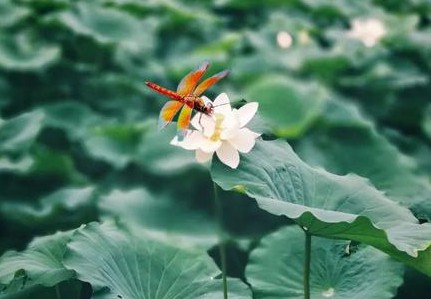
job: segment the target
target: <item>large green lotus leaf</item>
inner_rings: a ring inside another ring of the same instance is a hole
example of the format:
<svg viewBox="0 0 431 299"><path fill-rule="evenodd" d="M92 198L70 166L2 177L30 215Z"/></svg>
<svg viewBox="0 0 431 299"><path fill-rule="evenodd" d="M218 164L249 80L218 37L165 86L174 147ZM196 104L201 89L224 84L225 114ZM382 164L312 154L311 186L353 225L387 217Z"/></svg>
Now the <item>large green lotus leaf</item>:
<svg viewBox="0 0 431 299"><path fill-rule="evenodd" d="M24 288L22 282L18 282L16 286L9 286L8 292L2 294L0 291L0 299L41 299L39 298L48 299L74 299L81 298L82 286L82 282L75 280L67 280L63 281L56 285L51 287L47 287L40 285L32 285ZM12 290L12 289L13 287L16 287Z"/></svg>
<svg viewBox="0 0 431 299"><path fill-rule="evenodd" d="M409 40L416 32L420 32L419 27L421 27L420 22L421 22L420 17L417 13L413 13L411 12L403 14L390 14L382 10L378 13L380 14L379 18L383 23L387 32L384 37L385 44L393 49L398 49L402 48L409 47ZM426 47L428 44L425 38L423 45Z"/></svg>
<svg viewBox="0 0 431 299"><path fill-rule="evenodd" d="M12 222L21 226L31 229L49 227L55 227L73 224L78 225L83 222L94 219L94 205L95 191L94 187L84 187L82 188L67 188L61 189L41 199L39 204L34 206L23 202L11 201L0 202L0 213L4 221Z"/></svg>
<svg viewBox="0 0 431 299"><path fill-rule="evenodd" d="M422 139L418 136L414 138L406 138L406 135L402 134L398 134L398 132L388 131L387 137L393 142L402 148L409 156L414 158L417 162L418 171L423 174L429 178L431 178L431 149L427 143L428 142L427 138L422 135Z"/></svg>
<svg viewBox="0 0 431 299"><path fill-rule="evenodd" d="M11 100L11 86L6 80L6 79L1 76L0 77L0 109L2 109L8 105L10 105L9 104Z"/></svg>
<svg viewBox="0 0 431 299"><path fill-rule="evenodd" d="M109 288L112 297L143 299L156 298L176 298L180 299L217 298L222 298L222 280L214 278L219 274L219 270L207 254L179 249L147 238L143 239L131 236L127 231L121 230L109 223L101 224L91 223L78 230L69 244L64 258L64 262L67 268L75 270L79 279L90 283L94 289ZM229 280L230 298L251 298L250 291L246 285L236 280Z"/></svg>
<svg viewBox="0 0 431 299"><path fill-rule="evenodd" d="M33 165L34 161L32 157L31 157L27 155L17 159L13 159L8 157L1 157L0 160L0 172L11 172L15 173L22 174L28 173L31 169Z"/></svg>
<svg viewBox="0 0 431 299"><path fill-rule="evenodd" d="M358 106L344 99L335 96L327 102L324 108L320 117L319 121L335 123L341 126L352 127L372 127L372 121L365 118L361 113Z"/></svg>
<svg viewBox="0 0 431 299"><path fill-rule="evenodd" d="M75 182L85 182L85 178L79 173L75 169L71 156L65 153L53 150L45 146L34 145L30 152L18 157L9 157L5 156L0 158L0 172L9 172L21 175L31 176L32 175L36 175L40 177L44 177L55 176L56 179L61 180L69 180Z"/></svg>
<svg viewBox="0 0 431 299"><path fill-rule="evenodd" d="M144 23L131 15L122 11L85 2L81 2L72 9L62 13L55 17L59 21L76 33L88 36L101 43L123 43L131 45L153 43L148 39L151 37L146 30L148 30Z"/></svg>
<svg viewBox="0 0 431 299"><path fill-rule="evenodd" d="M252 101L258 101L260 106L259 111L272 127L274 131L278 136L291 137L295 137L302 134L311 124L321 112L328 95L327 91L321 86L317 84L295 81L287 77L275 76L266 76L248 88L246 95L247 100Z"/></svg>
<svg viewBox="0 0 431 299"><path fill-rule="evenodd" d="M157 130L155 122L151 122L151 130L145 135L144 142L141 143L139 147L138 152L135 158L135 162L155 174L172 175L183 171L191 167L203 167L195 161L194 153L185 150L169 144L176 134L176 126L175 122L162 130Z"/></svg>
<svg viewBox="0 0 431 299"><path fill-rule="evenodd" d="M158 175L172 175L183 171L192 166L200 167L195 160L193 153L178 148L169 144L176 132L176 125L172 124L163 130L158 130L155 121L151 120L144 123L108 125L97 126L89 130L85 136L83 143L89 155L97 159L103 160L120 169L133 162L150 171Z"/></svg>
<svg viewBox="0 0 431 299"><path fill-rule="evenodd" d="M356 108L338 101L331 101L326 110L322 115L322 120L312 133L301 139L296 148L302 158L312 165L322 166L329 171L339 174L344 174L352 172L367 178L380 190L385 191L385 195L391 199L411 209L417 215L431 219L431 184L427 179L416 174L417 168L413 160L405 156L387 140L377 132L373 125L359 115ZM343 121L348 118L350 122Z"/></svg>
<svg viewBox="0 0 431 299"><path fill-rule="evenodd" d="M234 9L247 11L248 10L254 10L256 9L261 10L262 8L262 2L261 2L257 0L218 0L214 2L218 6L222 8ZM269 0L265 2L266 7L271 8L281 8L286 7L293 6L297 5L296 2L292 2L286 1L286 2L275 0Z"/></svg>
<svg viewBox="0 0 431 299"><path fill-rule="evenodd" d="M310 286L311 298L328 298L339 299L346 298L357 299L370 298L389 299L396 295L397 288L403 283L403 266L383 253L369 246L350 247L349 242L337 240L325 239L318 237L312 237L311 245ZM297 227L286 227L262 239L258 247L252 251L246 270L246 277L252 288L255 299L274 299L279 298L300 299L304 298L303 291L304 253L305 233Z"/></svg>
<svg viewBox="0 0 431 299"><path fill-rule="evenodd" d="M26 7L15 4L14 4L9 0L5 0L1 2L0 3L0 27L13 25L14 24L24 18L30 14L30 10Z"/></svg>
<svg viewBox="0 0 431 299"><path fill-rule="evenodd" d="M99 205L103 216L107 216L107 218L116 217L130 229L134 233L138 235L146 234L152 236L152 238L157 239L184 247L191 248L202 248L206 250L217 243L217 225L205 214L194 209L179 201L174 201L168 198L158 196L157 198L148 191L144 189L135 189L126 191L115 190L100 200Z"/></svg>
<svg viewBox="0 0 431 299"><path fill-rule="evenodd" d="M429 139L431 139L431 105L428 105L422 125L423 131L425 132Z"/></svg>
<svg viewBox="0 0 431 299"><path fill-rule="evenodd" d="M82 103L71 101L62 101L62 102L43 107L46 115L45 125L50 127L57 128L64 130L71 140L79 140L85 138L86 135L89 129L98 125L102 122L102 118L96 113L92 111L89 107Z"/></svg>
<svg viewBox="0 0 431 299"><path fill-rule="evenodd" d="M153 10L157 5L160 5L160 2L147 1L145 2L137 0L112 0L114 1L110 1L110 6L114 6L118 9L126 11L138 16L147 14Z"/></svg>
<svg viewBox="0 0 431 299"><path fill-rule="evenodd" d="M42 127L44 116L44 112L37 110L36 111L28 112L7 120L0 120L0 152L22 152L27 150L32 144L39 133Z"/></svg>
<svg viewBox="0 0 431 299"><path fill-rule="evenodd" d="M335 81L340 80L340 73L341 73L348 69L351 63L351 59L347 54L353 55L356 49L352 47L344 47L337 47L329 51L324 51L320 49L315 50L305 57L300 52L298 56L302 57L301 71L312 74L320 79L326 82L331 82ZM297 51L301 51L300 47Z"/></svg>
<svg viewBox="0 0 431 299"><path fill-rule="evenodd" d="M369 0L362 1L352 2L348 0L335 1L327 0L303 0L302 3L308 7L312 11L321 17L326 16L330 18L334 18L340 16L345 16L347 17L356 15L359 13L365 13L374 8Z"/></svg>
<svg viewBox="0 0 431 299"><path fill-rule="evenodd" d="M154 108L154 102L146 99L143 95L143 91L150 92L142 80L142 78L148 78L154 75L148 69L146 64L140 63L146 60L140 51L136 51L132 58L130 53L124 53L131 61L136 69L141 68L139 74L133 74L128 70L122 74L115 72L105 72L96 76L92 76L85 79L83 87L85 91L84 99L93 108L122 120L146 120L148 111ZM118 50L116 56L118 59ZM119 47L122 49L125 47Z"/></svg>
<svg viewBox="0 0 431 299"><path fill-rule="evenodd" d="M85 148L90 156L107 162L118 168L123 168L136 156L138 149L144 138L144 134L147 130L148 124L138 123L136 124L120 124L106 125L95 127L89 131L84 141L83 140Z"/></svg>
<svg viewBox="0 0 431 299"><path fill-rule="evenodd" d="M77 182L85 182L85 178L75 169L73 161L71 156L67 153L53 150L45 146L35 146L31 151L33 162L30 169L30 174L42 176L54 176L58 179L62 179Z"/></svg>
<svg viewBox="0 0 431 299"><path fill-rule="evenodd" d="M61 52L59 46L45 44L31 36L31 34L27 32L23 32L18 34L2 35L0 37L0 68L16 71L28 71L39 70L57 61L60 57Z"/></svg>
<svg viewBox="0 0 431 299"><path fill-rule="evenodd" d="M228 55L229 52L238 47L242 40L242 36L240 34L231 32L227 32L222 34L222 36L217 40L199 47L196 51L199 55L216 56L221 56Z"/></svg>
<svg viewBox="0 0 431 299"><path fill-rule="evenodd" d="M423 30L419 30L409 33L411 34L406 35L406 42L401 45L407 48L407 49L416 51L423 56L425 63L426 61L429 68L430 64L428 58L431 52L431 30L429 27ZM397 46L395 42L395 38L394 41L394 46Z"/></svg>
<svg viewBox="0 0 431 299"><path fill-rule="evenodd" d="M58 232L52 235L35 238L23 252L10 251L6 252L0 259L0 286L3 290L0 294L14 292L16 288L21 289L39 284L45 286L53 286L62 281L72 278L75 273L71 270L65 269L62 263L62 258L66 248L66 244L69 240L71 236L71 232Z"/></svg>
<svg viewBox="0 0 431 299"><path fill-rule="evenodd" d="M202 9L202 6L194 5L191 3L186 4L179 1L160 1L159 3L155 2L159 9L163 10L166 14L167 18L166 17L165 22L169 26L175 25L178 26L183 26L200 25L200 29L210 25L215 26L218 24L218 19L212 14L210 10ZM196 21L200 21L200 23L196 23Z"/></svg>
<svg viewBox="0 0 431 299"><path fill-rule="evenodd" d="M211 171L214 181L227 191L235 188L243 190L250 196L256 199L259 206L270 213L277 215L283 215L291 219L314 235L331 238L350 239L365 243L375 247L431 276L431 225L426 223L421 225L408 209L402 207L389 199L380 191L376 189L365 179L352 174L341 176L332 174L322 169L316 169L311 167L298 158L289 145L282 141L258 141L254 149L248 154L242 155L239 167L233 171L217 160L213 165Z"/></svg>
<svg viewBox="0 0 431 299"><path fill-rule="evenodd" d="M316 31L316 26L309 21L300 16L287 15L281 11L277 12L274 11L269 17L268 21L260 26L258 31L254 30L246 31L243 38L243 43L249 43L254 50L254 54L238 57L235 61L233 68L236 71L231 75L238 79L238 76L248 84L255 78L264 74L273 73L275 69L280 70L285 70L291 73L293 71L299 71L304 62L312 58L320 55L324 52L309 34ZM332 72L331 68L337 69L345 67L343 61L334 61L333 66L325 65L328 69L317 69L320 71ZM283 46L279 37L283 33L291 37L291 44L287 47Z"/></svg>
<svg viewBox="0 0 431 299"><path fill-rule="evenodd" d="M414 65L405 63L403 64L391 64L383 62L378 62L365 71L359 74L350 76L343 76L338 83L344 87L362 88L364 86L368 86L369 91L376 90L378 91L383 89L400 90L410 88L425 86L428 84L428 78L426 74L422 73L420 69Z"/></svg>

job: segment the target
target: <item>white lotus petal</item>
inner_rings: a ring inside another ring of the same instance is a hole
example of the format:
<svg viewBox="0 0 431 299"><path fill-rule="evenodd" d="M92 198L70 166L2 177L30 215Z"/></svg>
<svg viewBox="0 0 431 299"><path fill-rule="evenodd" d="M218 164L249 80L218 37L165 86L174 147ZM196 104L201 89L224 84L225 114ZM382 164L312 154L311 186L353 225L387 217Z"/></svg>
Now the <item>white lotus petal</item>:
<svg viewBox="0 0 431 299"><path fill-rule="evenodd" d="M240 128L239 129L239 126L224 130L220 133L220 139L225 141L233 138L238 134Z"/></svg>
<svg viewBox="0 0 431 299"><path fill-rule="evenodd" d="M197 113L193 118L191 122L194 128L195 128L200 131L203 131L203 134L207 137L209 137L213 135L215 128L215 121L213 117L201 113Z"/></svg>
<svg viewBox="0 0 431 299"><path fill-rule="evenodd" d="M224 116L222 124L222 128L227 129L239 126L239 115L237 111L235 110L223 115Z"/></svg>
<svg viewBox="0 0 431 299"><path fill-rule="evenodd" d="M214 153L207 153L201 150L197 149L195 153L195 157L196 159L199 163L203 163L208 161L212 158L213 154Z"/></svg>
<svg viewBox="0 0 431 299"><path fill-rule="evenodd" d="M187 150L194 150L200 147L201 144L207 140L205 138L200 131L191 131L186 135L182 141L178 141L178 136L176 136L171 140L170 144L173 145L181 147Z"/></svg>
<svg viewBox="0 0 431 299"><path fill-rule="evenodd" d="M244 126L253 118L257 111L259 104L256 102L250 102L252 103L248 103L241 107L237 110L239 116L240 126L242 127Z"/></svg>
<svg viewBox="0 0 431 299"><path fill-rule="evenodd" d="M201 96L201 99L206 103L212 102L209 98L205 96Z"/></svg>
<svg viewBox="0 0 431 299"><path fill-rule="evenodd" d="M255 139L260 135L252 131L247 128L243 128L238 131L238 133L233 138L228 140L229 143L236 149L240 152L245 153L247 153L254 147L255 143Z"/></svg>
<svg viewBox="0 0 431 299"><path fill-rule="evenodd" d="M178 136L175 136L170 142L170 144L176 146L183 147L183 141L179 141L178 138Z"/></svg>
<svg viewBox="0 0 431 299"><path fill-rule="evenodd" d="M209 116L205 115L203 115L201 119L201 124L202 126L204 131L203 132L206 137L209 137L213 135L215 130L216 124L215 119Z"/></svg>
<svg viewBox="0 0 431 299"><path fill-rule="evenodd" d="M225 117L221 125L222 129L221 134L220 132L220 137L222 140L226 140L232 138L237 134L240 127L239 119L238 115L236 111L231 111L231 113L225 115Z"/></svg>
<svg viewBox="0 0 431 299"><path fill-rule="evenodd" d="M232 109L231 108L230 101L226 93L221 93L221 94L217 96L213 103L214 109L214 113L226 114L231 112Z"/></svg>
<svg viewBox="0 0 431 299"><path fill-rule="evenodd" d="M193 127L198 130L201 130L201 127L199 123L199 118L201 117L202 113L199 113L199 112L195 114L191 120L191 122L190 122Z"/></svg>
<svg viewBox="0 0 431 299"><path fill-rule="evenodd" d="M216 151L222 144L223 143L219 140L214 141L208 138L204 138L200 143L198 147L198 148L207 153L212 153Z"/></svg>
<svg viewBox="0 0 431 299"><path fill-rule="evenodd" d="M239 160L240 160L238 151L229 143L228 142L224 142L216 152L217 155L221 162L228 166L232 168L236 168L239 164Z"/></svg>

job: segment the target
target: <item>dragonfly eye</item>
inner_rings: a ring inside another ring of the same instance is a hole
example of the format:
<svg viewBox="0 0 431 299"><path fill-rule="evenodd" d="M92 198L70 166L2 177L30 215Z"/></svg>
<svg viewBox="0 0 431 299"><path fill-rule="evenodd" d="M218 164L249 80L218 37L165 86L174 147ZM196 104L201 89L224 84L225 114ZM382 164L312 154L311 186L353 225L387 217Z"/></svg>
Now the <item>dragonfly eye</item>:
<svg viewBox="0 0 431 299"><path fill-rule="evenodd" d="M214 109L214 107L212 103L210 102L208 102L206 106L206 108L209 114L212 114Z"/></svg>

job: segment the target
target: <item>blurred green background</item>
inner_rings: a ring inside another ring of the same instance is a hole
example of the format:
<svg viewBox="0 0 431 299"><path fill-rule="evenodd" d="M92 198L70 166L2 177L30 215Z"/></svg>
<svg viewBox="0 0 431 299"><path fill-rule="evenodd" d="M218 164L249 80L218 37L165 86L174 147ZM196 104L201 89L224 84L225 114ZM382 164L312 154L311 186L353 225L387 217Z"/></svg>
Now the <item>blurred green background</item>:
<svg viewBox="0 0 431 299"><path fill-rule="evenodd" d="M178 242L205 248L214 242L212 196L212 183L206 167L195 163L193 153L168 145L175 132L173 125L159 132L156 124L158 113L167 99L148 90L144 83L148 80L174 90L183 76L206 60L211 61L210 75L228 67L232 73L205 93L212 99L220 92L227 92L232 101L241 99L260 102L259 116L250 126L266 139L283 138L289 141L303 160L338 174L353 172L365 177L392 199L409 208L422 223L431 220L431 4L429 0L361 0L293 0L289 1L223 0L184 1L176 0L151 1L135 0L1 0L0 5L0 254L10 249L23 250L34 237L75 228L84 223L102 219L113 219L129 223L134 231L160 236L160 232L181 233ZM243 195L222 193L225 206L224 225L231 235L252 245L232 242L229 253L231 276L242 277L248 253L257 239L285 223L283 219L265 214ZM409 269L397 298L427 298L431 292L431 280ZM208 251L217 260L215 248Z"/></svg>

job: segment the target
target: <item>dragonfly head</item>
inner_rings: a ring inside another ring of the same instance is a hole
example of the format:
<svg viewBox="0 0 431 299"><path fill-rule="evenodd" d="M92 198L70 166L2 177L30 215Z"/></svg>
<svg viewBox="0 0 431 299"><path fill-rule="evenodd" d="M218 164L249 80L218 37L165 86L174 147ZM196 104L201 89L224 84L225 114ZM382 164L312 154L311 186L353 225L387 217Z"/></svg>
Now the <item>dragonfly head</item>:
<svg viewBox="0 0 431 299"><path fill-rule="evenodd" d="M198 99L194 101L194 108L195 110L207 115L212 115L214 110L214 107L211 101L207 100L204 98L198 98Z"/></svg>
<svg viewBox="0 0 431 299"><path fill-rule="evenodd" d="M213 102L206 102L203 108L203 111L202 112L207 115L212 115L214 111L214 107L212 103Z"/></svg>

